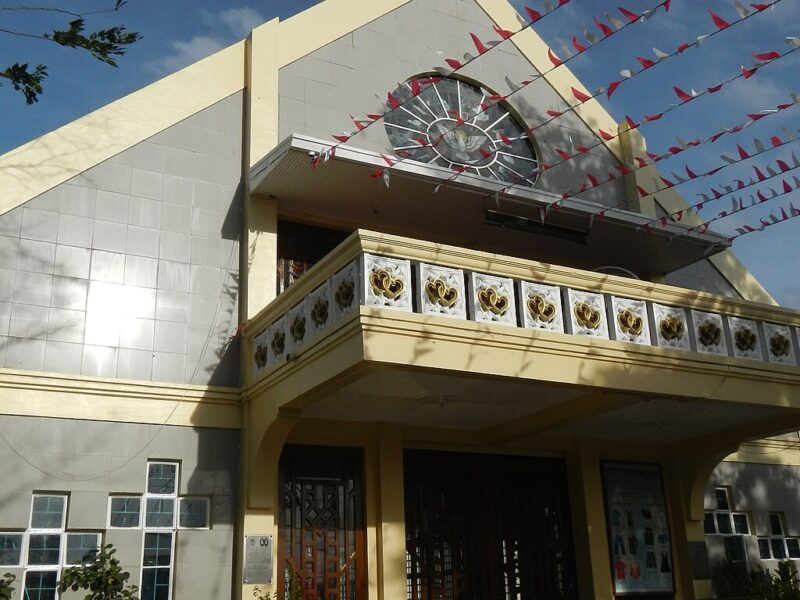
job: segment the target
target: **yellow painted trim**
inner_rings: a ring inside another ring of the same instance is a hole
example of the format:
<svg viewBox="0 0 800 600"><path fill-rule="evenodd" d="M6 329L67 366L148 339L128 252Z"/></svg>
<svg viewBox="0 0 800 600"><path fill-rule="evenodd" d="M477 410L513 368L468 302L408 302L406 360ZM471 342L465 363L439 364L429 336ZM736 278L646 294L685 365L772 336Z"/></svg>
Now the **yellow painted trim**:
<svg viewBox="0 0 800 600"><path fill-rule="evenodd" d="M337 39L402 6L412 0L371 0L367 2L360 0L326 0L292 17L281 23L278 62L281 67L287 65Z"/></svg>
<svg viewBox="0 0 800 600"><path fill-rule="evenodd" d="M141 382L0 369L0 414L107 421L237 429L241 427L239 397L239 389L233 389L146 382Z"/></svg>
<svg viewBox="0 0 800 600"><path fill-rule="evenodd" d="M222 50L175 73L11 151L0 157L0 214L4 213L188 117L244 88L244 41Z"/></svg>
<svg viewBox="0 0 800 600"><path fill-rule="evenodd" d="M585 86L565 64L547 73L553 68L548 56L549 45L530 27L512 37L511 41L538 72L543 74L543 78L564 101L568 105L574 107L574 112L592 132L596 132L600 127L612 134L617 131L617 123L598 101L593 99L585 103L578 103L571 91L572 86L580 90L586 90ZM475 0L491 20L503 28L514 31L520 28L516 11L507 0ZM620 162L624 161L624 153L617 138L608 142L598 137L606 147Z"/></svg>

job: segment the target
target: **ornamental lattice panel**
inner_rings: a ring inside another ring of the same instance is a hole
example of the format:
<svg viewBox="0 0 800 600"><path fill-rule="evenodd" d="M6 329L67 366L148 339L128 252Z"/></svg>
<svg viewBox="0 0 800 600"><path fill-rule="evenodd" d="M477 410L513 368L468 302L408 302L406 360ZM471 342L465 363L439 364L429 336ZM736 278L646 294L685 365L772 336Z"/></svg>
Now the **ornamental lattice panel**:
<svg viewBox="0 0 800 600"><path fill-rule="evenodd" d="M302 600L362 600L366 598L365 541L363 522L362 478L362 456L360 450L295 446L284 447L280 465L281 500L279 518L280 533L278 554L279 564L278 597L287 600L295 600L292 590L300 589Z"/></svg>

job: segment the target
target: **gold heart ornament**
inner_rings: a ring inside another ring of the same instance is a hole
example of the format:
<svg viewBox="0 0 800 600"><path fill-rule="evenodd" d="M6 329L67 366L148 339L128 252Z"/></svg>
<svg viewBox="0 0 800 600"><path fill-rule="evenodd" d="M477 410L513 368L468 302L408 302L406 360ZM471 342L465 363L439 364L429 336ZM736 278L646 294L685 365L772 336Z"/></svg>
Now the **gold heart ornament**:
<svg viewBox="0 0 800 600"><path fill-rule="evenodd" d="M529 296L526 304L529 313L533 319L538 320L544 323L550 323L557 317L557 310L554 304L546 301L545 298L540 295Z"/></svg>
<svg viewBox="0 0 800 600"><path fill-rule="evenodd" d="M791 349L791 342L787 337L780 333L775 333L770 339L770 349L773 355L777 357L786 357L790 355Z"/></svg>
<svg viewBox="0 0 800 600"><path fill-rule="evenodd" d="M328 319L328 312L329 304L327 300L319 297L312 308L310 315L316 326L320 327L326 324Z"/></svg>
<svg viewBox="0 0 800 600"><path fill-rule="evenodd" d="M436 278L427 280L425 287L425 291L428 298L431 303L436 304L445 308L450 308L454 306L458 299L458 289L452 286L448 286L446 282L440 278Z"/></svg>
<svg viewBox="0 0 800 600"><path fill-rule="evenodd" d="M679 318L674 315L670 315L662 320L659 325L660 332L663 338L668 341L676 341L682 339L685 332L685 328L683 323Z"/></svg>
<svg viewBox="0 0 800 600"><path fill-rule="evenodd" d="M734 336L736 345L739 350L743 352L751 352L755 350L757 345L757 335L750 328L741 328L736 331Z"/></svg>
<svg viewBox="0 0 800 600"><path fill-rule="evenodd" d="M341 281L338 286L334 296L335 301L338 307L343 310L351 306L354 298L354 286L353 282L347 281Z"/></svg>
<svg viewBox="0 0 800 600"><path fill-rule="evenodd" d="M720 344L722 337L722 331L720 327L711 321L707 321L698 328L698 340L704 347L712 347Z"/></svg>
<svg viewBox="0 0 800 600"><path fill-rule="evenodd" d="M375 294L383 296L391 300L395 300L405 291L405 284L402 279L393 276L388 270L382 268L371 273L369 280L371 286Z"/></svg>
<svg viewBox="0 0 800 600"><path fill-rule="evenodd" d="M281 331L275 331L272 337L271 343L271 347L274 354L279 355L283 353L285 348L285 333Z"/></svg>
<svg viewBox="0 0 800 600"><path fill-rule="evenodd" d="M484 311L489 312L498 316L502 316L508 311L509 305L509 301L506 296L498 292L496 288L491 287L481 289L478 293L478 300L481 307Z"/></svg>
<svg viewBox="0 0 800 600"><path fill-rule="evenodd" d="M267 363L267 347L262 344L258 344L255 351L254 356L255 362L258 368L261 369L265 367Z"/></svg>
<svg viewBox="0 0 800 600"><path fill-rule="evenodd" d="M637 337L643 333L644 322L642 318L636 315L630 309L626 309L619 312L617 318L620 328L626 334Z"/></svg>
<svg viewBox="0 0 800 600"><path fill-rule="evenodd" d="M573 310L577 323L582 327L592 330L597 329L601 323L601 313L586 302L580 302L574 306Z"/></svg>
<svg viewBox="0 0 800 600"><path fill-rule="evenodd" d="M294 341L298 342L302 341L305 335L306 325L306 318L302 316L297 316L293 321L290 328L290 332Z"/></svg>

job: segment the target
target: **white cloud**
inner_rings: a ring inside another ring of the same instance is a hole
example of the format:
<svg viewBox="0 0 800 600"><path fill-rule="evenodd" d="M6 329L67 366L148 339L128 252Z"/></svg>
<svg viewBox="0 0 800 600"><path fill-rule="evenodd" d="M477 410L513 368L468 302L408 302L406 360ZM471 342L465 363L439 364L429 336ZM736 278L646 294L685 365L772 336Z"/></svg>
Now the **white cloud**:
<svg viewBox="0 0 800 600"><path fill-rule="evenodd" d="M164 56L146 64L146 69L160 76L171 73L191 64L243 38L254 28L263 23L265 19L255 10L251 8L229 8L218 11L201 10L199 14L203 25L207 28L208 32L196 35L184 41L177 40L169 43L169 52Z"/></svg>

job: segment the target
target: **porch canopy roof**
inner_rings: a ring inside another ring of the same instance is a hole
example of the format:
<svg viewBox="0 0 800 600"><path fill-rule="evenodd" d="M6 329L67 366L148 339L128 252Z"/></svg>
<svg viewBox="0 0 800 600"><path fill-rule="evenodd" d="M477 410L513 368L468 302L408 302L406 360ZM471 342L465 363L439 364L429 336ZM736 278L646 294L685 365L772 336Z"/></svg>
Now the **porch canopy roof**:
<svg viewBox="0 0 800 600"><path fill-rule="evenodd" d="M388 188L381 179L368 176L387 165L379 154L346 145L336 147L335 158L312 170L311 163L313 156L331 149L331 143L294 133L252 167L250 174L250 187L252 194L277 198L279 217L289 220L338 226L344 229L369 228L405 235L412 230L417 238L587 269L603 266L622 267L642 277L674 271L723 250L729 246L724 237L708 233L701 236L678 224L655 227L650 234L641 227L651 219L638 213L610 209L602 219L592 218L604 207L574 197L562 203L559 210L549 210L545 222L541 221L541 208L550 206L558 198L534 189L513 188L500 193L504 184L465 173L453 179L453 171L406 160L393 166Z"/></svg>

